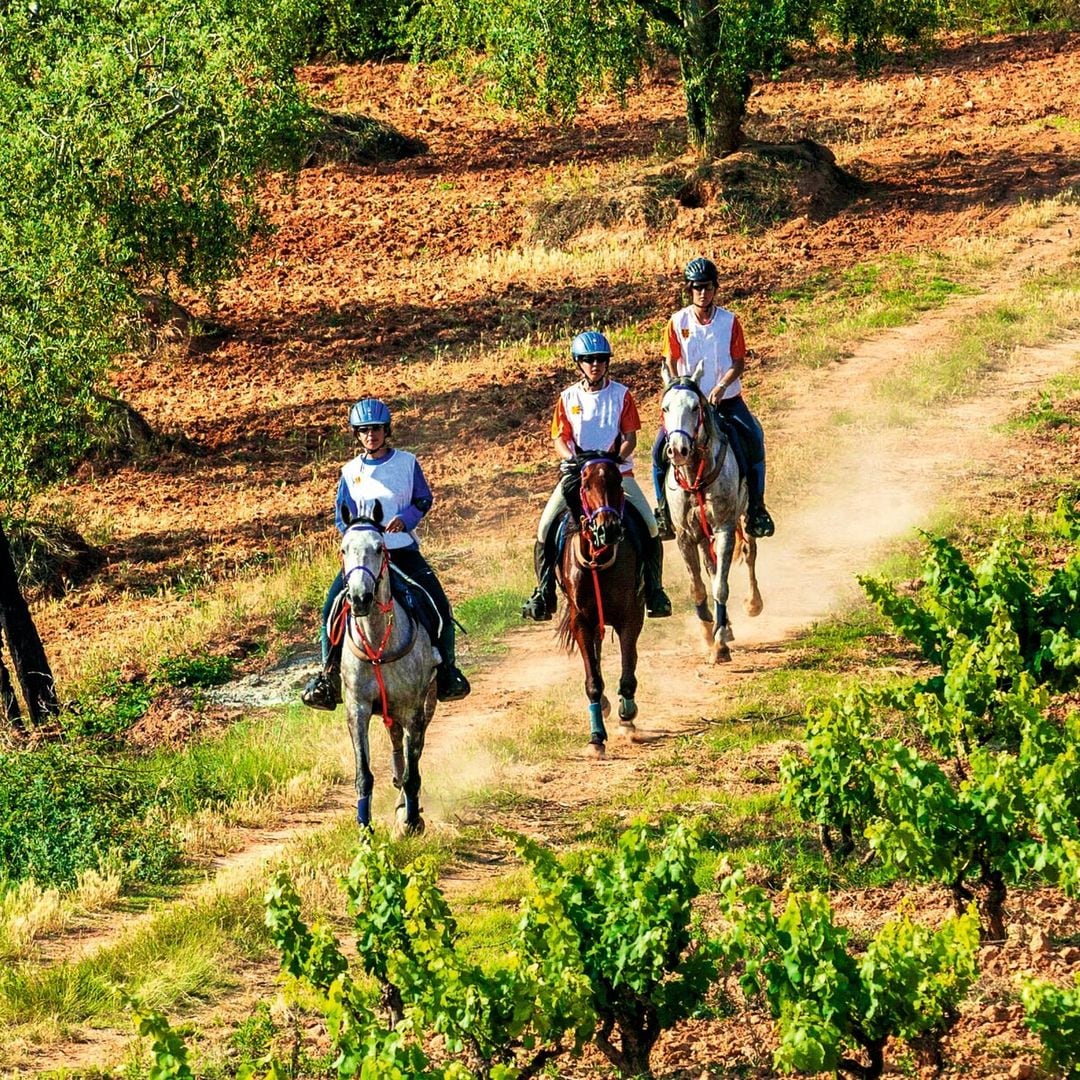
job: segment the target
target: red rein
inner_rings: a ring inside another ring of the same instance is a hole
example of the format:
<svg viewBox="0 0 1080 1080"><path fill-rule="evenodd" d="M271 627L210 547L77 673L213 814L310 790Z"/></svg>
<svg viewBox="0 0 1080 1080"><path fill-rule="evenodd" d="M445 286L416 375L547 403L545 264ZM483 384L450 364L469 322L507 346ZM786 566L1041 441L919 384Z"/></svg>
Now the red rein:
<svg viewBox="0 0 1080 1080"><path fill-rule="evenodd" d="M703 475L705 471L705 458L704 454L699 454L698 468L693 483L686 481L681 474L679 466L674 467L675 477L678 484L683 490L695 495L697 501L702 532L708 543L710 559L715 566L716 560L714 534L708 522L705 503L705 485L703 481Z"/></svg>
<svg viewBox="0 0 1080 1080"><path fill-rule="evenodd" d="M384 724L388 729L393 725L389 710L387 690L381 668L383 657L393 629L394 621L393 611L394 601L392 595L386 604L377 603L380 612L388 616L385 631L379 647L375 650L357 620L356 629L363 648L363 657L372 665L381 699L381 708ZM346 625L350 610L348 603L343 603L335 634L331 628L331 642L336 645L346 633ZM388 564L388 557L384 552L384 561L381 573L385 571Z"/></svg>

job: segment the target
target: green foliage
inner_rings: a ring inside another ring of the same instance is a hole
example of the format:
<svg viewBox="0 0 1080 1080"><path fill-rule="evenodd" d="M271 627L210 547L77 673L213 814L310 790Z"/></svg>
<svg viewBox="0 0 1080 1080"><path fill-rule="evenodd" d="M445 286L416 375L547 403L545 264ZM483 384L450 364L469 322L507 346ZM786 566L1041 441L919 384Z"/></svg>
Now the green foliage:
<svg viewBox="0 0 1080 1080"><path fill-rule="evenodd" d="M275 0L270 9L282 36L288 43L288 51L298 62L315 58L346 60L377 58L404 53L405 22L414 5L412 0ZM244 11L254 11L259 6L247 0L240 5Z"/></svg>
<svg viewBox="0 0 1080 1080"><path fill-rule="evenodd" d="M553 853L519 836L515 847L534 873L538 893L533 905L541 902L565 913L580 952L580 963L592 989L593 1007L600 1021L597 1043L613 1063L627 1076L648 1072L649 1053L662 1030L700 1011L717 970L712 945L693 931L692 902L699 892L695 876L701 839L701 826L674 825L652 844L648 827L640 821L621 833L614 851L590 852L577 859L557 859ZM539 946L532 907L527 909L523 926ZM610 1043L611 1031L619 1032L621 1049Z"/></svg>
<svg viewBox="0 0 1080 1080"><path fill-rule="evenodd" d="M284 969L318 991L338 1055L338 1075L422 1077L486 1077L510 1079L523 1067L533 1070L563 1050L567 1035L576 1051L592 1032L593 1020L587 985L576 961L577 943L565 918L554 903L538 902L523 919L519 933L506 953L488 970L466 960L455 945L456 925L435 880L436 864L425 856L402 868L397 867L386 844L365 839L346 882L350 911L356 925L359 962L381 984L394 1026L381 1027L357 987L332 935L321 926L310 930L300 919L298 898L285 878L278 877L268 897L267 923L282 953ZM421 1032L439 1033L448 1052L460 1059L440 1068L431 1064L416 1037Z"/></svg>
<svg viewBox="0 0 1080 1080"><path fill-rule="evenodd" d="M205 653L193 655L184 655L168 658L162 661L159 671L162 679L170 686L204 688L219 686L229 681L233 676L235 669L235 661L230 657Z"/></svg>
<svg viewBox="0 0 1080 1080"><path fill-rule="evenodd" d="M855 62L860 74L867 75L878 69L885 55L887 38L898 38L908 43L914 43L931 35L942 26L948 15L947 7L939 0L834 0L826 9L830 22L845 44L851 41Z"/></svg>
<svg viewBox="0 0 1080 1080"><path fill-rule="evenodd" d="M8 5L0 13L0 116L7 135L0 150L0 304L7 315L0 331L0 501L19 502L37 485L58 477L91 440L104 407L98 393L110 364L135 341L139 290L159 290L174 280L196 288L208 287L233 273L246 246L262 226L253 195L261 172L296 164L303 151L312 112L301 100L272 22L253 9L238 19L229 0L167 0L163 3L53 0L46 4Z"/></svg>
<svg viewBox="0 0 1080 1080"><path fill-rule="evenodd" d="M13 881L31 877L41 885L74 886L79 870L99 867L103 859L119 856L128 879L152 882L167 880L177 864L179 852L176 838L154 810L157 794L153 781L137 768L119 766L75 745L49 745L37 750L18 750L0 754L0 862L6 878Z"/></svg>
<svg viewBox="0 0 1080 1080"><path fill-rule="evenodd" d="M1078 651L1080 560L1075 554L1038 589L1036 576L1012 541L1002 538L974 569L943 539L932 539L922 598L903 597L880 580L863 582L884 613L944 671L941 676L872 692L858 691L838 699L808 721L807 758L784 761L785 797L805 819L839 830L847 841L861 831L891 871L949 885L959 910L966 907L976 883L985 889L982 905L990 936L1004 936L1003 911L1007 887L1033 875L1059 882L1068 892L1080 888L1080 716L1060 723L1048 719L1048 688L1075 686ZM881 738L888 712L900 712L913 738ZM1075 529L1076 513L1065 501L1059 507L1060 528Z"/></svg>
<svg viewBox="0 0 1080 1080"><path fill-rule="evenodd" d="M151 1054L152 1062L148 1075L148 1080L193 1080L194 1075L187 1062L187 1050L181 1035L172 1029L164 1016L155 1011L144 1015L136 1014L136 1025L139 1035L151 1039Z"/></svg>
<svg viewBox="0 0 1080 1080"><path fill-rule="evenodd" d="M1041 1039L1046 1065L1070 1080L1080 1080L1080 975L1076 975L1072 988L1032 979L1024 980L1021 989L1021 997L1025 1010L1025 1023Z"/></svg>
<svg viewBox="0 0 1080 1080"><path fill-rule="evenodd" d="M948 920L937 933L912 922L907 915L886 924L859 957L849 949L849 932L834 923L828 899L818 892L790 896L779 918L762 889L745 887L740 873L726 878L721 889L721 909L733 926L723 940L728 961L741 966L740 984L748 996L764 995L779 1025L780 1043L774 1062L781 1071L812 1073L840 1070L860 1076L878 1076L882 1072L884 1048L889 1038L937 1043L958 1017L957 1006L977 976L978 918L973 912ZM858 1049L869 1055L868 1067L845 1056Z"/></svg>

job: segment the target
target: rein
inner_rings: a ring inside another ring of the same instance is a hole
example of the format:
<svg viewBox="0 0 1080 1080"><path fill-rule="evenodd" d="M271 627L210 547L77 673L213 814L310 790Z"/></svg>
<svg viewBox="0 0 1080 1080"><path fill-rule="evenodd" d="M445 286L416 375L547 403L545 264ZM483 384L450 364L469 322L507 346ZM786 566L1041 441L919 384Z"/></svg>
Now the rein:
<svg viewBox="0 0 1080 1080"><path fill-rule="evenodd" d="M708 544L709 557L714 566L716 562L715 543L715 534L709 522L706 507L706 492L718 477L726 460L727 444L723 444L722 451L706 473L706 456L704 452L709 446L710 442L705 419L705 409L710 407L707 401L695 386L699 404L698 421L693 435L682 429L676 429L670 434L682 434L687 437L698 458L696 473L691 482L687 473L686 466L672 463L676 484L686 492L695 496L702 533Z"/></svg>
<svg viewBox="0 0 1080 1080"><path fill-rule="evenodd" d="M405 641L388 655L386 649L393 631L395 601L392 594L386 602L376 601L379 612L387 617L385 629L380 643L376 649L365 633L358 616L354 615L347 601L342 606L342 613L336 628L336 638L331 630L331 640L335 645L343 636L353 654L372 665L380 697L384 725L389 729L393 722L389 709L388 694L382 670L383 666L394 662L406 656L413 648L416 638L416 623L407 615L407 632ZM385 575L390 565L388 551L384 548L379 573L373 574L366 566L358 565L350 569L345 575L346 583L351 574L359 570L367 574L376 588ZM353 627L359 638L359 646L353 637Z"/></svg>
<svg viewBox="0 0 1080 1080"><path fill-rule="evenodd" d="M589 507L584 482L589 465L582 468L581 498L584 529L578 534L579 542L572 548L575 561L580 568L588 570L591 574L599 621L598 633L602 639L606 629L599 573L613 565L618 553L618 539L614 543L602 544L598 542L595 531L595 519L602 513L607 512L614 515L622 525L626 502L625 492L621 492L620 504L617 508L605 503L593 508ZM588 544L588 558L583 550L584 544Z"/></svg>

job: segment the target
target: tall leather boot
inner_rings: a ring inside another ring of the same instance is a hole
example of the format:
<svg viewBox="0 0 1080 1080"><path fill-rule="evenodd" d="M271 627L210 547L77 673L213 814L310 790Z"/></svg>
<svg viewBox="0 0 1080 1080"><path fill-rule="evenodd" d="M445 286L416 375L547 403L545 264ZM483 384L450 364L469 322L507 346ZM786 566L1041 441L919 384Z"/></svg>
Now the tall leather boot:
<svg viewBox="0 0 1080 1080"><path fill-rule="evenodd" d="M775 531L775 525L764 503L765 473L765 462L763 460L748 466L747 474L748 488L748 498L747 527L751 537L760 538L772 536Z"/></svg>
<svg viewBox="0 0 1080 1080"><path fill-rule="evenodd" d="M659 537L647 537L644 546L644 578L646 611L649 618L669 617L672 613L672 604L664 589L662 581L663 547Z"/></svg>
<svg viewBox="0 0 1080 1080"><path fill-rule="evenodd" d="M437 697L439 701L455 701L466 697L471 691L471 687L466 677L456 665L456 632L451 610L443 614L443 631L437 644L443 659L437 670Z"/></svg>
<svg viewBox="0 0 1080 1080"><path fill-rule="evenodd" d="M675 533L667 504L666 499L662 498L658 502L655 511L655 516L658 532L657 539L661 541L671 540L675 539Z"/></svg>
<svg viewBox="0 0 1080 1080"><path fill-rule="evenodd" d="M534 563L538 585L533 594L522 607L522 617L535 621L551 621L556 608L554 559L545 542L536 541L534 545Z"/></svg>

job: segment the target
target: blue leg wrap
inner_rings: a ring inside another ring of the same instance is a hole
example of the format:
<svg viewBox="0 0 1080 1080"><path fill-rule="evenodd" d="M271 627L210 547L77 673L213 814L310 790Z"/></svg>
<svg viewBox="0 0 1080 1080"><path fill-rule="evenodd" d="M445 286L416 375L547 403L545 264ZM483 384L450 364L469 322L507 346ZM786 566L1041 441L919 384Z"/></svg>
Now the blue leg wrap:
<svg viewBox="0 0 1080 1080"><path fill-rule="evenodd" d="M712 621L709 602L706 600L700 603L695 605L696 614L700 621L707 623Z"/></svg>
<svg viewBox="0 0 1080 1080"><path fill-rule="evenodd" d="M717 630L728 623L726 604L716 603L715 608L715 626Z"/></svg>
<svg viewBox="0 0 1080 1080"><path fill-rule="evenodd" d="M590 731L591 735L590 742L601 745L606 741L607 735L602 716L602 705L598 702L589 704L589 709Z"/></svg>
<svg viewBox="0 0 1080 1080"><path fill-rule="evenodd" d="M370 805L371 801L370 796L366 796L357 800L357 820L358 824L364 827L370 827L371 823L371 809Z"/></svg>
<svg viewBox="0 0 1080 1080"><path fill-rule="evenodd" d="M638 708L634 699L620 696L619 715L620 720L626 722L632 721L636 716L638 712Z"/></svg>

